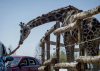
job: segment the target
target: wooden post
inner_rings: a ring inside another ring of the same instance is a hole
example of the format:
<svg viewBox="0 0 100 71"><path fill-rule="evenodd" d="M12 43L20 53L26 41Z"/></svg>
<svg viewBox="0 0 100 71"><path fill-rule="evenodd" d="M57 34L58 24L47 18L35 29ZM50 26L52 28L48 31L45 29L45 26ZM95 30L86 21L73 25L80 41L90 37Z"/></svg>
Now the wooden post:
<svg viewBox="0 0 100 71"><path fill-rule="evenodd" d="M60 35L59 33L56 37L56 43L57 41L56 46L56 55L57 63L59 63L59 57L60 45ZM58 20L56 23L56 29L60 27L60 24ZM55 69L55 71L59 71L59 69Z"/></svg>
<svg viewBox="0 0 100 71"><path fill-rule="evenodd" d="M47 45L46 44L47 47L47 60L50 59L50 36L49 34L46 38L47 42L46 41Z"/></svg>
<svg viewBox="0 0 100 71"><path fill-rule="evenodd" d="M71 23L64 27L61 27L57 29L56 27L56 29L53 33L55 34L53 35L58 35L58 34L66 32L74 29L78 27L79 27L78 24L79 21L77 19L75 22Z"/></svg>
<svg viewBox="0 0 100 71"><path fill-rule="evenodd" d="M47 43L46 41L47 45L46 44L47 47L47 60L50 59L50 35L47 35L46 38ZM47 71L52 71L49 69L51 69L49 64L47 67Z"/></svg>
<svg viewBox="0 0 100 71"><path fill-rule="evenodd" d="M95 71L99 71L99 62L95 63L97 64L91 64L93 65L93 69L91 70ZM93 41L93 47L98 48L94 50L98 50L97 53L98 56L99 52L99 46L97 42L97 40ZM96 59L96 61L97 61L97 60Z"/></svg>
<svg viewBox="0 0 100 71"><path fill-rule="evenodd" d="M45 43L42 43L42 47L40 48L42 48L41 55L41 63L43 66L43 64L45 60L45 52L44 54L45 50Z"/></svg>
<svg viewBox="0 0 100 71"><path fill-rule="evenodd" d="M78 41L79 43L84 41L83 30L83 22L84 21L80 20L79 19L80 27L78 27ZM85 55L84 52L84 44L79 44L79 56L84 56ZM85 63L81 63L81 70L79 71L85 71L84 64Z"/></svg>

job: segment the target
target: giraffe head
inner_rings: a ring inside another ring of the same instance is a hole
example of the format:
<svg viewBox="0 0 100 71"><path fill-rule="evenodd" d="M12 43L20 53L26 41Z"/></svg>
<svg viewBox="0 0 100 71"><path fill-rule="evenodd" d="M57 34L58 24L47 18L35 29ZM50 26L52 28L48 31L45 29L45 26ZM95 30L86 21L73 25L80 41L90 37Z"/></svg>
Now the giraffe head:
<svg viewBox="0 0 100 71"><path fill-rule="evenodd" d="M21 22L19 25L21 26L20 34L20 38L19 43L22 44L23 44L23 41L27 38L30 33L30 27L27 25Z"/></svg>

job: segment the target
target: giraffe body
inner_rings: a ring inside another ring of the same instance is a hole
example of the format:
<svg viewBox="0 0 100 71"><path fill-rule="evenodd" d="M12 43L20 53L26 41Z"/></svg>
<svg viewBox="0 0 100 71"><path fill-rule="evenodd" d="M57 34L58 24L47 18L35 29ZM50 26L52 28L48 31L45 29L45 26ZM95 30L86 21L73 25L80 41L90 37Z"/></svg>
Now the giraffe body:
<svg viewBox="0 0 100 71"><path fill-rule="evenodd" d="M58 21L62 22L62 27L65 26L66 26L71 23L75 21L76 20L71 17L71 16L82 11L83 10L80 10L72 6L66 6L68 7L61 8L50 12L46 14L43 14L43 15L36 18L30 21L21 28L21 31L24 31L22 32L21 33L21 37L20 41L21 42L23 42L27 36L30 34L26 32L28 32L33 28L46 23L53 21ZM100 36L100 24L99 22L96 18L90 17L89 18L83 19L84 35L84 41L86 41ZM70 44L77 43L78 39L77 41L78 37L78 29L74 29L72 30L71 30L62 34L63 36L64 41L64 45L66 46ZM92 42L85 43L85 46L86 52L93 56L98 55L98 51L99 47L98 40L94 41L90 41ZM74 53L74 46L70 47L65 47L66 51L67 61L68 62L74 61L71 59L70 60L71 56L74 57L73 55ZM70 35L72 37L76 40L75 42L69 41L68 41L67 37L68 39ZM30 29L26 29L24 26L28 26L29 28ZM21 40L22 39L23 37L23 40Z"/></svg>

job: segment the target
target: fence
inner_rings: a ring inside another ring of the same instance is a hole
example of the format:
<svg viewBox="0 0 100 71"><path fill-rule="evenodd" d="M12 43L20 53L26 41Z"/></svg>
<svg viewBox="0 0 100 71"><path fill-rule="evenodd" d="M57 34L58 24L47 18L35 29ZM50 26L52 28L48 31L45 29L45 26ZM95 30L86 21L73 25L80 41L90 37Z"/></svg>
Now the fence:
<svg viewBox="0 0 100 71"><path fill-rule="evenodd" d="M59 71L60 68L68 69L68 71L74 70L75 71L87 71L89 70L85 70L84 63L91 63L97 66L96 68L94 65L93 71L98 71L99 70L100 56L85 56L84 46L83 42L84 44L84 40L83 37L84 39L83 32L83 26L82 19L84 19L92 16L100 12L100 6L99 6L95 8L84 12L82 12L71 16L76 20L74 23L70 23L70 24L64 27L60 27L60 23L57 21L55 25L45 33L45 35L41 40L41 41L40 45L42 50L41 53L41 66L37 69L40 71L52 71L50 70L50 66L51 64L55 65L53 66L55 70L55 71ZM76 29L74 28L78 28L78 43L80 43L79 45L79 49L75 49L74 47L75 51L79 51L79 57L78 57L74 60L78 62L76 63L74 63L73 58L72 56L72 62L68 63L67 62L65 63L59 63L59 58L60 46L65 46L61 43L60 42L60 33L64 33L73 29ZM56 45L56 58L54 58L50 59L50 44L55 45ZM56 42L50 41L50 35L53 31L54 35L56 35ZM46 55L47 59L45 61L45 52L44 54L45 50L45 42L46 44L46 48L47 46L46 50L47 56ZM93 70L90 70L88 71L92 71Z"/></svg>

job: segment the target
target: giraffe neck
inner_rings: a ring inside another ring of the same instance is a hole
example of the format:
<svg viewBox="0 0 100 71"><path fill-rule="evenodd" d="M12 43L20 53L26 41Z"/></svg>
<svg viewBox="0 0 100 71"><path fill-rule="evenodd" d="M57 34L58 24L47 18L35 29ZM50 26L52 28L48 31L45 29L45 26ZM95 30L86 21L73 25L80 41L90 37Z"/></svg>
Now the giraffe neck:
<svg viewBox="0 0 100 71"><path fill-rule="evenodd" d="M30 26L31 29L35 27L39 26L46 23L54 21L58 21L62 22L64 17L66 17L64 16L68 14L66 13L73 11L73 10L76 11L81 11L76 8L72 6L66 6L68 7L61 8L50 12L46 14L43 14L43 15L36 18L28 22L26 25Z"/></svg>

